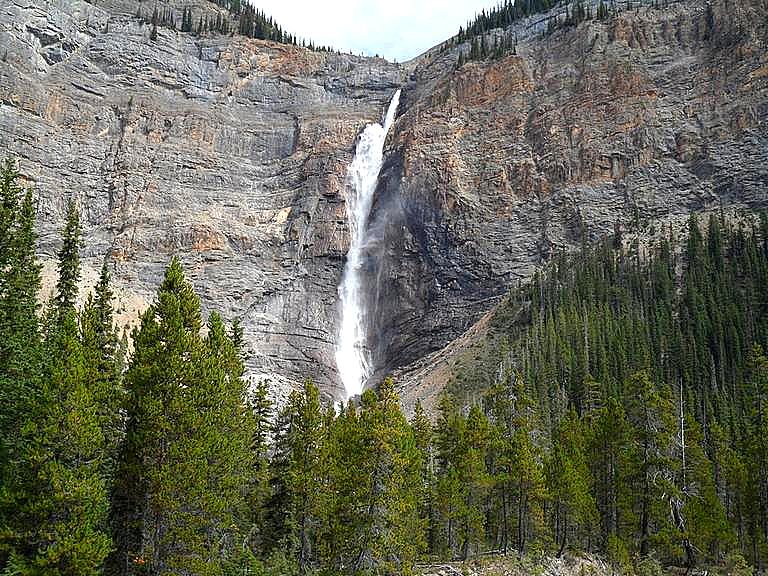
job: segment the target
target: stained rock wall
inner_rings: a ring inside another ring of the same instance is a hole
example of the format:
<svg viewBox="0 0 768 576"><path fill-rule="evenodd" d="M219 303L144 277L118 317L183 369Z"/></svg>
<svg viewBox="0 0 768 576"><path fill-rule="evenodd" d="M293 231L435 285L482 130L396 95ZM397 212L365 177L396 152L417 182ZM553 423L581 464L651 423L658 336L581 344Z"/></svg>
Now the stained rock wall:
<svg viewBox="0 0 768 576"><path fill-rule="evenodd" d="M39 253L44 260L55 257L67 199L74 198L82 209L84 224L84 262L87 270L98 269L107 255L120 293L132 301L150 302L172 255L180 255L206 309L219 309L227 319L241 318L249 348L249 374L268 375L285 386L312 375L329 395L340 394L333 358L336 318L336 290L347 243L343 190L346 167L353 153L356 135L367 122L377 120L403 77L403 69L382 60L323 53L234 36L206 35L199 37L159 27L157 41L150 40L150 27L135 15L152 8L137 2L110 0L105 2L8 0L0 5L0 153L17 156L23 177L38 193ZM170 4L180 14L186 4L195 16L218 13L216 5L201 0Z"/></svg>
<svg viewBox="0 0 768 576"><path fill-rule="evenodd" d="M227 319L241 318L249 347L248 374L270 376L281 392L311 375L329 397L342 395L333 360L338 285L348 240L342 190L357 136L367 122L378 121L396 87L404 87L399 115L387 142L368 243L369 331L379 378L395 369L410 400L425 380L433 391L440 384L420 359L440 365L440 349L465 345L462 335L489 310L510 285L527 277L556 250L569 249L619 228L659 225L699 209L768 207L768 38L766 6L758 0L657 2L621 9L619 15L546 34L547 20L563 8L521 21L506 32L518 39L515 54L456 68L459 46L437 47L408 64L307 50L234 36L184 34L159 27L156 41L137 13L150 7L134 0L55 1L7 0L0 5L0 152L18 156L23 177L37 190L41 258L53 259L67 199L74 196L84 212L86 277L108 256L128 320L151 299L171 255L180 255L206 309L218 308ZM158 7L191 8L194 16L223 14L216 5L202 0L167 0Z"/></svg>
<svg viewBox="0 0 768 576"><path fill-rule="evenodd" d="M370 326L381 376L397 368L405 395L418 396L419 383L433 379L422 371L417 361L468 331L510 286L528 276L557 250L569 249L614 231L656 226L693 211L722 207L765 208L768 202L768 7L758 0L735 3L718 1L646 2L629 9L619 2L620 13L604 21L589 21L547 34L547 19L565 7L520 21L507 32L518 39L515 53L501 59L468 63L455 71L459 47L437 47L420 59L403 92L403 113L393 130L396 135L381 179L374 225L382 228L384 241L371 248L371 257L382 265L368 278L377 318Z"/></svg>

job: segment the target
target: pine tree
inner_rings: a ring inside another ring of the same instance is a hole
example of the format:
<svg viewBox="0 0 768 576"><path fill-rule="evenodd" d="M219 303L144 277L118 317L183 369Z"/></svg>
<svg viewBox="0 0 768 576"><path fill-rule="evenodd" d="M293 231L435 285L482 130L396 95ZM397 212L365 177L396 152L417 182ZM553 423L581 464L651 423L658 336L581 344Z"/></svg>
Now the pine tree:
<svg viewBox="0 0 768 576"><path fill-rule="evenodd" d="M80 276L80 268L81 228L79 212L73 199L69 199L67 206L66 222L62 235L62 246L58 253L58 270L59 278L56 293L54 300L59 322L70 311L74 311Z"/></svg>
<svg viewBox="0 0 768 576"><path fill-rule="evenodd" d="M330 488L325 495L321 513L321 531L318 541L318 553L319 563L340 572L353 566L359 555L357 547L358 535L363 533L362 523L364 519L362 496L371 479L366 476L368 469L364 463L368 455L364 445L364 433L355 403L351 400L336 416L332 410L326 411L324 418L324 425L327 431L327 437L323 447L321 475L326 478Z"/></svg>
<svg viewBox="0 0 768 576"><path fill-rule="evenodd" d="M749 535L751 559L756 566L761 566L768 547L766 533L768 533L768 447L764 439L768 436L768 358L764 353L761 345L753 345L748 359L746 427L743 454L746 460L747 482L745 487L747 506L746 514L747 531Z"/></svg>
<svg viewBox="0 0 768 576"><path fill-rule="evenodd" d="M34 398L34 389L41 371L41 361L40 338L37 314L38 309L37 296L40 289L40 268L35 256L34 205L31 191L23 191L17 184L18 172L13 161L8 158L0 168L0 407L0 470L4 467L8 451L18 428L17 424L27 410L26 403Z"/></svg>
<svg viewBox="0 0 768 576"><path fill-rule="evenodd" d="M465 433L465 421L457 409L452 399L448 394L444 394L439 401L439 415L435 430L434 442L436 461L435 497L436 501L435 539L436 543L435 551L440 557L451 559L456 555L458 523L463 505L462 481L457 463L460 456L459 448L461 440Z"/></svg>
<svg viewBox="0 0 768 576"><path fill-rule="evenodd" d="M577 410L589 448L587 460L594 485L591 491L599 512L600 548L625 568L635 553L647 554L663 562L689 565L730 554L742 554L758 568L768 552L763 444L763 389L758 352L750 354L750 346L768 342L768 250L768 217L755 215L725 216L710 216L705 234L693 216L683 241L670 232L644 253L625 242L604 241L573 256L558 255L531 283L515 288L495 313L493 334L459 373L448 388L460 398L476 397L479 390L489 390L484 405L493 424L492 447L487 464L495 483L486 511L489 540L505 550L512 517L506 513L516 502L504 499L514 469L509 431L514 397L503 381L510 359L515 361L535 398L538 422L531 437L537 458L551 445L547 459L568 462L561 440L570 405ZM563 543L562 502L568 483L556 473L569 469L566 464L549 468L548 480L553 501L547 515L559 544ZM458 484L441 495L439 526L445 526L442 511L460 490ZM567 545L576 545L589 535L570 532ZM437 486L447 486L449 475L440 470Z"/></svg>
<svg viewBox="0 0 768 576"><path fill-rule="evenodd" d="M668 506L662 495L670 495L674 488L675 468L672 442L676 430L674 408L669 397L653 384L646 372L638 372L628 380L625 387L627 420L632 428L631 465L631 475L628 480L636 496L627 510L627 515L637 519L637 527L634 532L639 543L640 556L648 556L650 549L651 532L656 531L665 531L669 520Z"/></svg>
<svg viewBox="0 0 768 576"><path fill-rule="evenodd" d="M623 532L621 528L624 523L621 503L626 501L628 487L624 480L627 473L626 457L629 443L629 427L623 407L615 398L609 398L604 407L596 412L592 426L590 448L593 478L595 479L595 493L601 520L603 545L608 549L610 542L620 542Z"/></svg>
<svg viewBox="0 0 768 576"><path fill-rule="evenodd" d="M680 547L685 555L684 561L689 568L693 568L696 560L697 550L708 564L718 562L718 547L732 545L734 538L733 532L728 523L724 507L717 493L713 464L705 451L705 441L702 429L690 412L683 411L679 420L679 432L675 438L680 471L678 480L680 509L674 516L681 521L678 526Z"/></svg>
<svg viewBox="0 0 768 576"><path fill-rule="evenodd" d="M79 225L76 210L71 206L63 235L64 247L59 254L60 277L57 286L57 317L46 336L45 347L48 357L34 389L34 399L27 403L18 423L19 443L13 456L14 474L4 479L0 508L13 511L12 515L4 515L3 547L8 553L8 571L23 574L92 574L100 568L112 544L106 530L108 502L104 470L104 440L91 388L97 367L87 362L79 335L75 304L79 274Z"/></svg>
<svg viewBox="0 0 768 576"><path fill-rule="evenodd" d="M319 398L319 390L309 379L305 384L303 393L293 391L286 407L278 417L275 428L275 447L271 464L272 478L272 495L270 506L272 513L270 533L271 547L285 550L295 562L301 572L307 571L316 562L318 537L326 498L322 474L323 464L322 459L327 433Z"/></svg>
<svg viewBox="0 0 768 576"><path fill-rule="evenodd" d="M540 457L532 440L535 425L531 411L531 404L527 397L522 379L518 376L514 389L517 397L516 405L515 428L510 438L512 459L516 462L516 469L512 472L511 483L513 498L517 511L515 522L517 531L517 554L522 558L528 540L535 535L534 531L541 520L541 506L546 494Z"/></svg>
<svg viewBox="0 0 768 576"><path fill-rule="evenodd" d="M155 302L142 316L140 328L134 333L135 351L125 378L129 394L127 435L121 459L112 517L117 549L110 566L119 573L137 573L146 568L156 574L187 573L221 574L226 564L236 559L236 551L241 549L247 515L244 486L253 466L250 448L253 436L252 421L244 405L245 386L242 377L242 363L218 316L211 315L206 340L201 337L200 304L177 259L173 259L167 270Z"/></svg>
<svg viewBox="0 0 768 576"><path fill-rule="evenodd" d="M581 423L573 408L560 420L553 436L552 447L547 468L549 494L553 501L554 528L555 542L559 542L558 555L562 554L572 534L575 540L580 537L583 546L591 540L592 532L597 523L597 508L591 492L592 479L587 464L586 455L584 451L586 443Z"/></svg>
<svg viewBox="0 0 768 576"><path fill-rule="evenodd" d="M43 359L37 315L37 297L40 287L40 267L35 257L34 206L31 191L24 191L17 183L19 175L14 161L8 158L0 167L0 488L0 510L0 570L5 569L8 554L14 551L19 526L13 484L19 480L19 464L24 462L27 433L21 428L20 423L30 420L37 402L43 370ZM17 490L28 488L22 484Z"/></svg>
<svg viewBox="0 0 768 576"><path fill-rule="evenodd" d="M200 368L182 392L187 405L180 415L180 432L177 438L174 453L180 458L170 466L179 481L172 484L168 495L178 495L178 507L172 515L167 537L175 548L167 564L174 569L195 573L221 573L227 563L236 562L250 532L251 511L248 505L246 488L254 471L254 454L251 449L256 432L256 421L252 409L246 405L246 385L243 379L243 366L238 349L234 346L219 315L213 312L208 319L208 334L204 342Z"/></svg>
<svg viewBox="0 0 768 576"><path fill-rule="evenodd" d="M435 522L434 467L433 429L430 421L426 414L420 401L417 401L412 419L410 423L416 445L422 465L421 470L420 497L421 506L420 511L420 519L427 532L426 537L427 550L435 550L436 538L434 526Z"/></svg>
<svg viewBox="0 0 768 576"><path fill-rule="evenodd" d="M251 471L249 475L247 496L250 513L250 523L252 530L249 540L248 545L255 557L266 551L267 539L268 511L267 507L270 495L269 472L269 452L270 448L269 439L272 411L272 406L268 394L268 382L261 381L256 384L251 393L247 405L251 411L252 424L251 455L253 462ZM232 327L231 339L236 350L242 350L242 334L239 323L235 322Z"/></svg>
<svg viewBox="0 0 768 576"><path fill-rule="evenodd" d="M399 407L399 400L391 379L387 379L379 386L378 393L367 391L363 396L359 422L362 433L362 473L366 480L360 495L361 514L357 523L355 558L352 568L355 573L368 571L410 574L411 567L424 547L424 526L419 515L422 462L413 434Z"/></svg>
<svg viewBox="0 0 768 576"><path fill-rule="evenodd" d="M543 523L542 506L546 492L540 452L532 439L538 428L534 404L527 391L521 374L505 374L501 383L489 391L486 402L496 429L495 451L497 455L496 468L496 482L501 490L502 508L501 519L503 528L502 537L502 546L505 551L509 541L513 541L520 557L525 553L526 545Z"/></svg>
<svg viewBox="0 0 768 576"><path fill-rule="evenodd" d="M125 394L122 383L123 352L119 343L113 317L112 301L113 297L106 260L102 267L98 283L95 288L95 294L89 294L80 316L80 337L86 362L95 369L90 386L105 443L107 469L105 475L112 478L124 429L123 413Z"/></svg>
<svg viewBox="0 0 768 576"><path fill-rule="evenodd" d="M464 429L464 434L460 437L455 462L461 487L462 499L457 513L458 529L461 541L461 557L465 560L479 551L485 539L484 510L485 500L491 480L487 472L486 463L490 436L489 423L479 406L473 405L470 409Z"/></svg>

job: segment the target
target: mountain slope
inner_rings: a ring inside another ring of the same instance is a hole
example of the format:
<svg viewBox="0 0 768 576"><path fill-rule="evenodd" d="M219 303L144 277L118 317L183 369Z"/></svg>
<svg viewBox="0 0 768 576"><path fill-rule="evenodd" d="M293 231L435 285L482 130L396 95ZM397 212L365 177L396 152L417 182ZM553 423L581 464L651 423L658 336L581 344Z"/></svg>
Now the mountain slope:
<svg viewBox="0 0 768 576"><path fill-rule="evenodd" d="M768 205L768 60L765 4L758 2L679 2L660 4L643 3L602 20L591 20L547 33L548 21L565 7L516 22L505 34L516 39L516 52L502 58L469 62L456 69L460 50L466 53L470 45L439 47L422 57L404 90L404 108L379 190L378 221L386 238L373 253L384 267L372 281L378 316L371 329L383 373L401 367L404 390L412 391L426 375L404 367L461 335L506 292L559 249L569 249L619 229L638 231L683 217L690 212L726 206L757 208ZM489 32L488 45L501 31Z"/></svg>

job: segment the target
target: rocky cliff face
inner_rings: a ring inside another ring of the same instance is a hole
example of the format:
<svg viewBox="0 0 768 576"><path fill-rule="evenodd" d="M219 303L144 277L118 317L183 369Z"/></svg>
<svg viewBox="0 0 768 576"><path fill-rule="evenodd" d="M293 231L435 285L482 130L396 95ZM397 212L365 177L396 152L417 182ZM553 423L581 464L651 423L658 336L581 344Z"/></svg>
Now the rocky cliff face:
<svg viewBox="0 0 768 576"><path fill-rule="evenodd" d="M345 171L353 153L356 135L367 122L378 120L391 95L403 80L403 69L382 60L323 53L233 36L208 35L201 38L159 27L157 41L150 41L150 27L135 15L152 8L130 0L36 2L32 0L8 0L0 8L0 153L18 156L22 174L38 193L39 248L43 259L54 259L67 198L74 197L83 209L85 266L97 270L108 255L121 299L121 318L128 321L150 302L171 255L180 255L206 309L219 308L227 319L241 318L250 350L249 373L267 375L282 385L313 375L329 395L340 394L333 358L336 317L336 291L347 243L343 191ZM202 0L171 3L179 13L186 4L197 15L216 15L219 7Z"/></svg>
<svg viewBox="0 0 768 576"><path fill-rule="evenodd" d="M628 9L604 22L591 21L547 35L545 15L521 21L509 32L518 38L516 54L455 69L459 47L438 48L403 67L375 59L320 53L233 36L194 36L160 28L156 42L136 14L141 4L132 0L58 1L7 0L0 8L0 150L19 156L22 173L39 193L40 255L53 258L67 198L74 195L84 210L86 266L96 269L108 254L128 319L149 302L171 255L180 254L205 306L242 319L250 349L249 373L271 376L281 390L311 374L329 396L341 393L332 355L337 321L336 292L348 240L344 208L344 179L358 133L367 122L378 120L395 88L404 86L399 118L390 134L372 222L369 262L370 335L379 376L398 369L407 403L420 395L422 380L439 387L439 351L470 328L514 282L524 278L556 251L622 227L660 223L690 211L722 205L752 207L768 206L768 60L765 4L755 0L738 3L688 1ZM220 9L204 0L172 0L173 9L214 14ZM433 353L428 371L418 360Z"/></svg>
<svg viewBox="0 0 768 576"><path fill-rule="evenodd" d="M407 405L446 379L439 352L427 371L419 360L467 331L513 283L526 277L554 252L620 229L650 229L689 212L720 207L768 207L768 13L764 2L690 2L637 5L603 22L592 21L546 34L547 20L563 8L519 22L509 33L517 38L516 54L487 62L471 62L454 71L458 48L436 49L421 58L404 89L404 112L398 121L375 208L385 241L372 251L384 269L371 279L378 320L370 326L382 374L398 368ZM464 345L466 337L453 343L445 352ZM469 334L482 332L482 322Z"/></svg>

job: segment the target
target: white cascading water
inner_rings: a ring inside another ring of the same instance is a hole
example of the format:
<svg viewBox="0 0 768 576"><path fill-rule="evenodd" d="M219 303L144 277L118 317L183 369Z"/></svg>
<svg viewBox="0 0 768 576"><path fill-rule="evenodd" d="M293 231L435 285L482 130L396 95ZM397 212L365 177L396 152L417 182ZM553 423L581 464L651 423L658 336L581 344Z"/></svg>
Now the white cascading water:
<svg viewBox="0 0 768 576"><path fill-rule="evenodd" d="M366 342L365 307L362 282L363 254L367 239L366 234L368 220L383 160L383 148L387 134L394 120L400 97L400 90L396 91L390 103L382 124L369 124L359 138L354 158L348 169L346 192L346 210L350 236L350 244L341 283L338 289L341 306L341 324L335 353L337 368L348 398L361 393L364 385L372 371L370 352Z"/></svg>

